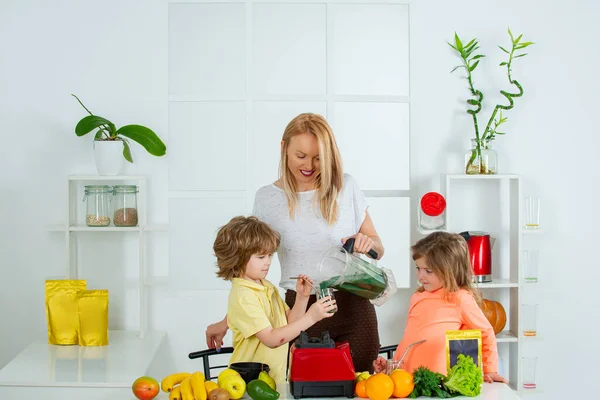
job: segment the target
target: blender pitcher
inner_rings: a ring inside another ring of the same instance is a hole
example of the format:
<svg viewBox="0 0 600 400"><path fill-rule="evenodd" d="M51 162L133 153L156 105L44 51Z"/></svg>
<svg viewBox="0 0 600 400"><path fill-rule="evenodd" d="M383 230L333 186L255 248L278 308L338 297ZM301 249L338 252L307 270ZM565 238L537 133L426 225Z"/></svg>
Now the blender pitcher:
<svg viewBox="0 0 600 400"><path fill-rule="evenodd" d="M387 269L378 267L376 260L378 256L377 251L371 250L366 254L374 260L370 262L352 254L356 239L350 237L342 247L335 246L326 251L320 262L318 279L320 288L323 289L328 287L345 291L370 300L374 304L379 306L383 304L395 293L397 289L392 271Z"/></svg>

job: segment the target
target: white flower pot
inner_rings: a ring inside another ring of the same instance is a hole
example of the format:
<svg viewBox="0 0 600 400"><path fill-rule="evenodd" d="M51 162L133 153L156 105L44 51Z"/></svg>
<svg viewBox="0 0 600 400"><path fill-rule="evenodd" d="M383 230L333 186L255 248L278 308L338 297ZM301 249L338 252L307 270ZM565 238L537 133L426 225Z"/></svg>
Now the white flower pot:
<svg viewBox="0 0 600 400"><path fill-rule="evenodd" d="M123 169L125 159L123 155L123 142L119 140L115 141L94 141L94 151L96 167L99 175L119 175Z"/></svg>

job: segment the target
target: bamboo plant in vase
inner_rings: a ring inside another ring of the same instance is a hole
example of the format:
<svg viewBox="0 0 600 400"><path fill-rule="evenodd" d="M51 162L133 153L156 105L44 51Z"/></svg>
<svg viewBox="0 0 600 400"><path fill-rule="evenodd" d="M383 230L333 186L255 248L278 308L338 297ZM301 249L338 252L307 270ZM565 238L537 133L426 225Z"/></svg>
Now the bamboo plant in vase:
<svg viewBox="0 0 600 400"><path fill-rule="evenodd" d="M503 110L511 110L514 106L514 98L521 97L524 92L520 83L512 77L512 62L518 58L523 57L528 54L519 52L534 43L521 41L522 35L514 37L510 29L508 30L512 46L510 51L501 46L498 47L508 56L507 61L503 61L498 65L507 67L508 82L518 90L515 94L501 89L500 93L507 99L508 104L496 104L483 132L479 132L478 115L482 109L483 93L475 87L472 74L479 64L484 55L478 54L479 44L475 38L464 44L456 32L454 38L454 44L448 43L460 56L462 64L455 67L451 72L461 68L465 70L469 89L472 96L466 102L474 108L467 109L467 113L471 115L474 124L475 138L471 139L472 145L465 158L465 174L497 174L496 154L491 148L491 144L497 135L504 135L497 129L508 120L502 113Z"/></svg>

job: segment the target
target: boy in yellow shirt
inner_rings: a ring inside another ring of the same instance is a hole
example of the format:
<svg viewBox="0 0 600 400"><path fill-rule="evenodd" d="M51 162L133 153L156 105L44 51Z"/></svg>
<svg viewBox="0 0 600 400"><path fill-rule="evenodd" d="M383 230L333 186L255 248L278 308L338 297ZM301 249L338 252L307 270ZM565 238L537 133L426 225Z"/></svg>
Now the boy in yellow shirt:
<svg viewBox="0 0 600 400"><path fill-rule="evenodd" d="M288 346L284 345L296 338L300 333L324 318L330 317L334 314L329 312L336 306L329 296L319 300L306 310L313 281L301 274L296 286L296 300L292 309L287 306L274 285L265 279L271 264L272 254L278 249L280 242L279 234L257 218L238 216L219 229L213 248L217 261L219 277L232 282L232 286L228 300L227 324L233 333L233 343L234 351L229 362L260 362L270 366L270 374L276 382L282 382L286 379L285 375Z"/></svg>

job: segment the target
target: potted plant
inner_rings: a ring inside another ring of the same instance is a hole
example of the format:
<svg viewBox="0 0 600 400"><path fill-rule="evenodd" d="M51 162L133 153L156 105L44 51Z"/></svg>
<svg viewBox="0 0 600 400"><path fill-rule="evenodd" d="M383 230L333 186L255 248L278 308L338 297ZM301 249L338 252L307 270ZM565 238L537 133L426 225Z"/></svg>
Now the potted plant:
<svg viewBox="0 0 600 400"><path fill-rule="evenodd" d="M141 145L151 154L155 156L162 156L166 154L166 146L156 134L150 129L144 126L138 125L127 125L116 129L115 125L110 121L100 116L94 115L81 101L76 95L72 94L82 106L90 115L83 118L78 122L75 128L75 132L77 136L83 136L96 129L97 129L94 139L94 150L97 170L100 175L117 175L121 172L123 165L123 158L133 164L133 159L131 153L129 143L129 139L135 141Z"/></svg>
<svg viewBox="0 0 600 400"><path fill-rule="evenodd" d="M468 105L475 107L466 111L472 116L475 132L475 137L472 141L472 147L465 158L465 174L497 174L496 161L490 149L491 142L499 135L504 135L497 129L508 120L502 113L502 110L511 110L514 106L514 98L521 97L524 92L519 82L512 77L512 63L515 59L523 57L528 53L517 53L534 43L521 41L522 34L515 38L509 27L508 31L511 41L512 47L510 51L500 46L499 47L508 57L507 61L500 62L499 66L505 66L507 70L508 82L518 90L515 94L501 89L500 94L506 97L508 104L497 104L488 120L484 130L480 133L477 115L482 110L483 93L474 87L472 74L484 56L475 51L479 48L477 40L473 39L464 44L456 32L454 39L454 44L448 43L458 54L462 60L462 64L455 67L452 72L462 67L465 71L469 89L473 97L467 100Z"/></svg>

